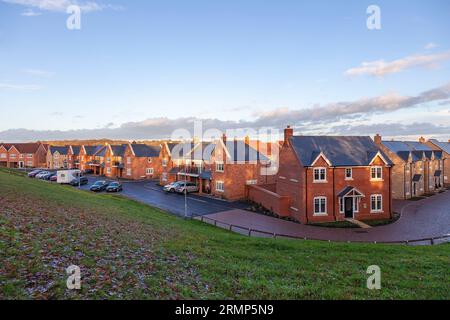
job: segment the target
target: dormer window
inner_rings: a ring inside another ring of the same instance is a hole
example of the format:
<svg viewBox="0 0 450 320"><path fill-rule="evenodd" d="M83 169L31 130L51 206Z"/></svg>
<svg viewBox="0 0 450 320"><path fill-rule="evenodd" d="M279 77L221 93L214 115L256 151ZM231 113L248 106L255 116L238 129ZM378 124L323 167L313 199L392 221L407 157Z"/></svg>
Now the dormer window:
<svg viewBox="0 0 450 320"><path fill-rule="evenodd" d="M376 166L378 167L371 167L371 180L381 180L383 179L382 174L382 167Z"/></svg>
<svg viewBox="0 0 450 320"><path fill-rule="evenodd" d="M314 168L314 182L321 183L326 182L326 168Z"/></svg>

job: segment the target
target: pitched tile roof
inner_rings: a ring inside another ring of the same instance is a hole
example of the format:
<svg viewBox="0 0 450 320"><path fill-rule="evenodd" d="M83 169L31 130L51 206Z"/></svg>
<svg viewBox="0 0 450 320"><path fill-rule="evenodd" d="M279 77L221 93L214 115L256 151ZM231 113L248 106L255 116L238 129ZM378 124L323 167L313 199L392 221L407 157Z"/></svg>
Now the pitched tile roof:
<svg viewBox="0 0 450 320"><path fill-rule="evenodd" d="M69 150L69 147L67 146L50 146L50 152L52 155L57 152L61 155L67 155Z"/></svg>
<svg viewBox="0 0 450 320"><path fill-rule="evenodd" d="M89 156L93 156L98 152L104 148L106 147L101 145L97 145L95 146L84 146L84 148L86 151L86 155Z"/></svg>
<svg viewBox="0 0 450 320"><path fill-rule="evenodd" d="M127 148L127 144L123 144L121 145L112 145L110 146L112 151L114 155L114 156L119 157L123 157L126 149Z"/></svg>
<svg viewBox="0 0 450 320"><path fill-rule="evenodd" d="M443 156L432 149L432 148L425 144L419 142L409 141L383 141L382 144L392 152L397 154L403 161L407 162L409 158L410 153L413 161L421 161L424 157L428 159L432 158L434 153L435 158L439 159Z"/></svg>
<svg viewBox="0 0 450 320"><path fill-rule="evenodd" d="M9 148L6 148L9 150L13 145L20 153L24 154L30 153L36 153L39 148L41 144L39 143L18 143L16 144L9 144ZM6 146L6 144L3 145Z"/></svg>
<svg viewBox="0 0 450 320"><path fill-rule="evenodd" d="M82 146L72 146L72 148L74 155L78 155L80 153L81 147Z"/></svg>
<svg viewBox="0 0 450 320"><path fill-rule="evenodd" d="M447 153L450 154L450 142L442 142L435 139L431 139L430 142L431 142L438 147Z"/></svg>
<svg viewBox="0 0 450 320"><path fill-rule="evenodd" d="M136 157L158 157L160 153L161 149L161 146L157 146L142 144L131 144L131 146L133 150Z"/></svg>
<svg viewBox="0 0 450 320"><path fill-rule="evenodd" d="M373 159L379 152L389 165L393 164L388 157L382 152L378 148L370 137L360 136L293 136L290 141L303 166L311 166L315 160L321 153L330 161L332 166L366 166L370 164Z"/></svg>

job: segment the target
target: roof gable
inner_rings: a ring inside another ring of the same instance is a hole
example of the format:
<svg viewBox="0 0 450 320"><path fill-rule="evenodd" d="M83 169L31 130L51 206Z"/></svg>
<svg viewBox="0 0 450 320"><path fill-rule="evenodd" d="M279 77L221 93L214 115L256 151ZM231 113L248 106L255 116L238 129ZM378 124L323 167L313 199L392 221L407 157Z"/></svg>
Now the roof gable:
<svg viewBox="0 0 450 320"><path fill-rule="evenodd" d="M290 138L290 143L303 166L310 167L320 155L327 159L330 164L337 167L344 166L368 166L377 155L381 155L389 166L393 162L382 152L377 147L370 137L360 136L294 136Z"/></svg>

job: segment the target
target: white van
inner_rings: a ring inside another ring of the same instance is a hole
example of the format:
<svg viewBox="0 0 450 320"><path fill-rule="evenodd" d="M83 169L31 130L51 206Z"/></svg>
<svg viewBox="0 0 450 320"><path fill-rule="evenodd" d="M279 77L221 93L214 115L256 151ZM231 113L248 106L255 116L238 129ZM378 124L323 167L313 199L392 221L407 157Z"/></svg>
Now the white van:
<svg viewBox="0 0 450 320"><path fill-rule="evenodd" d="M62 171L57 171L57 183L60 184L68 184L79 177L81 175L81 171L79 170L60 170Z"/></svg>

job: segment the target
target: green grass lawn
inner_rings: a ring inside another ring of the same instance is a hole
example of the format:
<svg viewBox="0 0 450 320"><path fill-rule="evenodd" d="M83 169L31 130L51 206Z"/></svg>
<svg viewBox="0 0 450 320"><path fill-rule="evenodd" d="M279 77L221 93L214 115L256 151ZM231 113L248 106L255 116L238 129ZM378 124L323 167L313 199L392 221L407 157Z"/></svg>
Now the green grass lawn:
<svg viewBox="0 0 450 320"><path fill-rule="evenodd" d="M309 241L261 239L242 236L195 221L180 219L159 210L119 196L93 194L0 171L0 299L193 299L432 299L450 299L450 245L427 247L361 244L339 244ZM80 265L82 274L82 291L76 292L67 290L65 269L71 265ZM382 272L382 290L372 292L366 288L366 270L369 265L379 265Z"/></svg>

